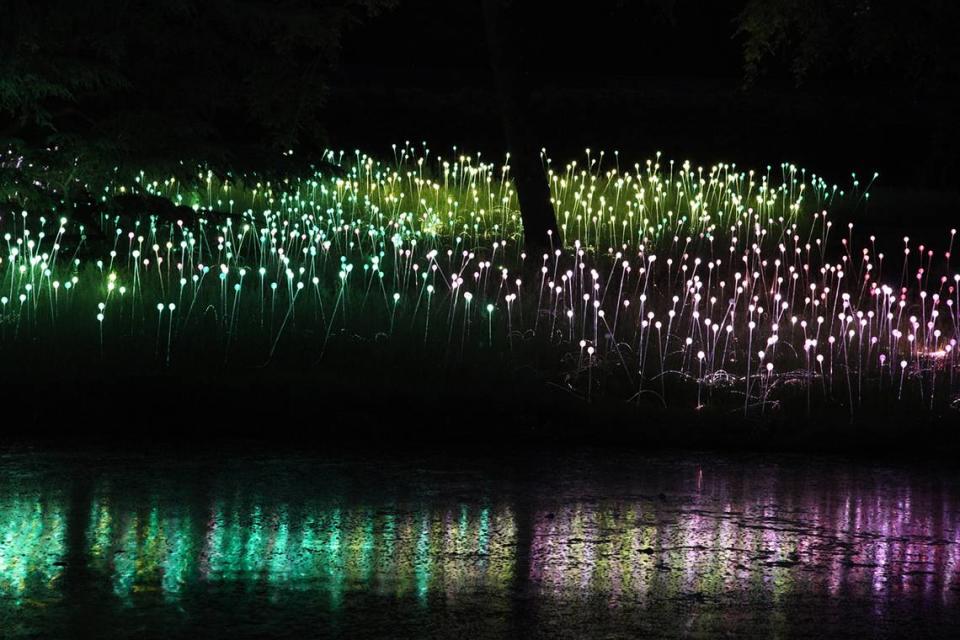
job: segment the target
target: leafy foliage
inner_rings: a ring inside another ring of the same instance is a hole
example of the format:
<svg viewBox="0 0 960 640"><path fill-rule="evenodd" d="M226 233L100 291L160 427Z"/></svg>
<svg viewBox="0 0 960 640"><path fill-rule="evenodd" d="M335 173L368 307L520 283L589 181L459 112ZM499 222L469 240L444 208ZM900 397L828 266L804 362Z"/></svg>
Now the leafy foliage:
<svg viewBox="0 0 960 640"><path fill-rule="evenodd" d="M869 81L881 74L889 89L896 91L906 88L919 93L940 94L954 91L960 79L960 49L954 29L960 21L960 6L949 0L926 0L910 3L876 2L869 0L749 0L739 18L739 32L745 37L744 50L748 71L754 78L777 67L777 61L788 65L798 83L809 81L812 77L836 74L848 79L851 72L867 75Z"/></svg>
<svg viewBox="0 0 960 640"><path fill-rule="evenodd" d="M89 146L108 141L117 151L145 157L181 156L185 151L208 155L232 147L289 146L302 139L317 139L323 135L321 111L326 90L326 73L335 62L343 33L356 23L390 5L393 0L283 0L277 3L266 0L93 0L84 3L56 0L49 2L12 2L0 25L0 138L24 140L34 146Z"/></svg>
<svg viewBox="0 0 960 640"><path fill-rule="evenodd" d="M912 3L880 2L869 0L749 0L739 19L739 34L744 37L744 52L748 83L788 70L796 84L815 86L823 94L850 94L874 97L896 109L902 122L923 122L926 141L917 140L919 173L929 185L953 187L960 164L956 151L960 146L960 128L955 116L956 104L960 96L960 43L956 36L956 25L960 23L960 4L949 0L920 0Z"/></svg>

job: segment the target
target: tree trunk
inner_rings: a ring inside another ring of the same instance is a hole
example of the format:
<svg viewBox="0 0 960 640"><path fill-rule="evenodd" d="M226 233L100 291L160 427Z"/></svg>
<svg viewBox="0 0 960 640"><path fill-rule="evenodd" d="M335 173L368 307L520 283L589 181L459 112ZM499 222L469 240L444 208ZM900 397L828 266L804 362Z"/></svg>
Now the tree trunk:
<svg viewBox="0 0 960 640"><path fill-rule="evenodd" d="M560 245L560 238L546 173L537 146L531 138L528 122L528 114L530 109L529 88L522 80L520 70L522 62L517 41L518 8L505 6L505 0L481 0L483 10L489 57L499 103L505 138L510 152L510 166L517 194L524 230L525 246L529 254L535 255Z"/></svg>

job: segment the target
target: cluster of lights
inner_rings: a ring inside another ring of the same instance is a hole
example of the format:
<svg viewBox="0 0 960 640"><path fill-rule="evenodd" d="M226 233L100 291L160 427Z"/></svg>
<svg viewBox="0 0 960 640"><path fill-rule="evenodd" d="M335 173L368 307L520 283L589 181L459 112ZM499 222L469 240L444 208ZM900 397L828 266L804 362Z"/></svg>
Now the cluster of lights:
<svg viewBox="0 0 960 640"><path fill-rule="evenodd" d="M109 239L94 245L82 227L62 212L25 211L0 217L0 235L6 244L0 256L0 340L7 342L64 331L65 326L94 325L102 353L118 340L151 339L161 362L177 358L178 343L203 327L215 326L226 350L240 342L263 345L265 361L289 343L309 343L322 355L332 336L382 334L463 353L466 348L515 350L521 344L553 350L579 394L592 397L602 380L620 376L638 394L652 394L665 404L695 398L696 407L708 406L721 392L742 397L743 411L764 411L787 385L798 385L857 410L873 392L907 395L932 407L949 405L958 396L957 343L960 338L960 274L950 271L955 229L934 248L903 237L902 256L883 255L875 238L836 228L828 211L840 200L869 198L868 185L845 192L789 164L760 173L722 164L704 168L654 159L624 168L619 159L592 155L558 170L543 156L564 243L538 256L524 252L521 219L507 161L501 167L467 155L432 159L429 149L405 145L386 164L359 153L327 155L333 169L277 182L223 181L204 171L190 184L140 175L130 184L103 185L100 224ZM110 212L110 198L123 192L161 196L197 214L194 219L128 218ZM671 393L672 387L695 389L695 395Z"/></svg>

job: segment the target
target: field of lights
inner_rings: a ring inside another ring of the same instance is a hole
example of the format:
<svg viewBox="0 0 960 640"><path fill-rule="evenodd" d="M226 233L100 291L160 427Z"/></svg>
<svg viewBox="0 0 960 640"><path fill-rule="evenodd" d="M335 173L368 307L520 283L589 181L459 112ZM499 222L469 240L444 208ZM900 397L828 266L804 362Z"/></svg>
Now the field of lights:
<svg viewBox="0 0 960 640"><path fill-rule="evenodd" d="M622 400L690 410L717 407L754 416L776 411L784 399L837 406L852 416L878 396L937 412L951 412L960 404L960 274L950 260L956 229L925 238L878 238L835 216L835 208L864 208L872 180L836 186L789 164L751 172L727 163L704 167L657 158L637 163L594 151L561 167L544 155L562 235L551 252L528 256L509 168L471 155L438 157L425 147L406 145L378 160L359 153L328 153L328 165L309 177L270 181L239 177L225 180L199 168L191 182L142 173L133 180L86 186L101 202L97 234L73 218L68 205L46 210L25 205L0 213L0 351L22 355L41 342L55 354L75 347L108 363L114 353L133 350L161 369L192 360L201 349L220 366L262 366L296 352L322 368L330 346L356 340L413 345L426 358L467 361L482 351L522 364L527 357L550 362L556 384L589 403L612 394ZM119 215L110 205L122 193L167 197L183 215Z"/></svg>

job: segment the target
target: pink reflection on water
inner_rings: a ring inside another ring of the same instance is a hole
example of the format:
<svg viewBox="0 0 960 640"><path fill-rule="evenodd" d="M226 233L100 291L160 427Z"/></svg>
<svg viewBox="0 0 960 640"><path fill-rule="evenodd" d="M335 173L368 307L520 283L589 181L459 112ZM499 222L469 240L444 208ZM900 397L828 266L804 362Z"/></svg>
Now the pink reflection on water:
<svg viewBox="0 0 960 640"><path fill-rule="evenodd" d="M530 576L541 592L558 597L602 597L615 607L623 603L642 603L651 598L719 598L740 594L776 603L797 592L870 598L882 610L885 599L907 597L923 602L955 603L960 581L960 512L956 498L946 492L884 482L883 478L844 477L829 487L770 481L742 485L727 478L714 479L696 469L692 492L668 497L644 496L627 500L580 501L554 509L543 508L535 514Z"/></svg>

